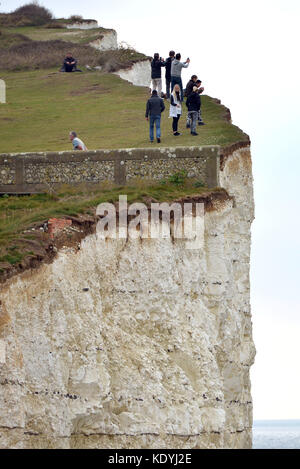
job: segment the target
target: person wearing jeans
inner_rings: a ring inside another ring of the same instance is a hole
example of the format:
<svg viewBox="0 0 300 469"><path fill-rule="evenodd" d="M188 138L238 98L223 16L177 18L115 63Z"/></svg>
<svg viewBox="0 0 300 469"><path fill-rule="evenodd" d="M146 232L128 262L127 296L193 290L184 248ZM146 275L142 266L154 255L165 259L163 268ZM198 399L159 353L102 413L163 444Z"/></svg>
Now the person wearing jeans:
<svg viewBox="0 0 300 469"><path fill-rule="evenodd" d="M150 142L153 143L154 139L154 124L156 128L156 134L157 142L160 143L161 141L161 127L160 129L161 113L164 111L165 107L163 100L158 95L157 91L153 89L151 98L147 101L146 112L145 116L147 121L149 121L149 115L150 117L150 125L149 129L150 137Z"/></svg>
<svg viewBox="0 0 300 469"><path fill-rule="evenodd" d="M191 133L193 136L197 136L196 127L197 125L198 115L200 108L200 97L197 91L198 91L197 86L194 86L192 93L188 96L186 103L186 105L188 109L188 116L191 123Z"/></svg>
<svg viewBox="0 0 300 469"><path fill-rule="evenodd" d="M175 58L172 62L171 69L171 89L173 90L175 85L179 85L181 93L181 101L183 101L183 88L181 76L182 68L187 68L189 65L190 61L189 57L186 61L187 62L182 62L180 61L181 57L181 54L179 53L177 54L176 54Z"/></svg>
<svg viewBox="0 0 300 469"><path fill-rule="evenodd" d="M150 141L153 142L154 140L154 124L156 128L156 137L159 144L160 142L161 134L161 130L160 126L161 116L159 115L150 115Z"/></svg>
<svg viewBox="0 0 300 469"><path fill-rule="evenodd" d="M171 69L172 61L174 60L175 56L175 51L171 50L169 53L169 57L167 58L165 63L166 63L165 67L166 69L165 73L166 87L166 91L167 99L170 99L170 86L171 88L171 92L173 89L171 86Z"/></svg>
<svg viewBox="0 0 300 469"><path fill-rule="evenodd" d="M200 97L200 109L198 115L198 126L205 125L205 123L203 121L201 109L201 95ZM203 93L204 89L205 88L201 86L202 82L201 80L197 80L196 82L197 90L198 94L200 95Z"/></svg>

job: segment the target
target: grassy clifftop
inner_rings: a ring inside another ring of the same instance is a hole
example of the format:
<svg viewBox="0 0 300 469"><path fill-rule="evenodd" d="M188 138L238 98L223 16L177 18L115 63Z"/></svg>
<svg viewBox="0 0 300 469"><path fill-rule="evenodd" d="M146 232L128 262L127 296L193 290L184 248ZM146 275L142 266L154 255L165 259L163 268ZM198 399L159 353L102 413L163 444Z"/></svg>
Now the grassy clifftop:
<svg viewBox="0 0 300 469"><path fill-rule="evenodd" d="M54 19L48 10L31 3L10 14L0 14L0 78L5 80L7 87L7 104L0 106L1 152L61 151L70 149L67 132L75 129L84 140L89 149L131 147L142 147L148 144L148 127L144 118L146 100L149 96L148 89L132 86L111 73L128 66L147 57L131 49L98 51L87 44L110 31L100 28L87 30L67 29L64 24L83 20L77 16L67 19ZM200 128L200 134L195 140L186 130L179 139L173 137L171 130L171 122L168 118L169 105L166 101L166 110L163 115L162 124L163 133L162 142L163 146L179 146L216 144L225 145L249 138L243 132L224 118L229 115L225 108L207 96L202 96L203 117L207 125ZM79 66L85 73L62 74L58 72L65 54L70 51L78 60ZM93 72L86 69L86 64L91 67L100 66L102 72ZM186 110L184 105L184 114L180 125L183 130Z"/></svg>
<svg viewBox="0 0 300 469"><path fill-rule="evenodd" d="M141 87L136 87L112 74L95 72L63 74L53 70L41 70L24 72L0 72L0 77L6 81L7 89L7 105L0 105L1 152L62 151L71 149L68 137L69 130L76 130L85 142L89 149L143 147L148 145L148 125L144 118L146 102L149 96L148 89ZM185 123L183 117L180 126L184 134L177 138L172 135L168 101L162 120L162 146L180 146L216 144L225 145L249 138L240 129L224 119L226 109L207 96L203 96L203 114L206 125L199 128L199 137L193 137L184 129Z"/></svg>

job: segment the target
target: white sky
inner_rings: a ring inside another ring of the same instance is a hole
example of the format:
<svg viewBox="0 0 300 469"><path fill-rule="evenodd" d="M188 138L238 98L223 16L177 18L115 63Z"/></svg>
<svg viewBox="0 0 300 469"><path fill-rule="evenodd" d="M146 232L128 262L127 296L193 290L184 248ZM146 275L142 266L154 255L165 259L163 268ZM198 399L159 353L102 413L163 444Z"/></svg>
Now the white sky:
<svg viewBox="0 0 300 469"><path fill-rule="evenodd" d="M67 17L73 14L79 14L86 18L96 18L101 26L117 29L119 39L150 55L157 51L163 56L167 56L169 50L173 49L182 53L183 58L190 57L191 63L190 68L184 72L184 79L195 73L201 78L207 94L221 99L231 110L234 122L251 136L255 183L256 219L253 225L253 243L251 272L254 337L257 349L256 363L251 371L254 406L254 418L259 419L300 419L300 381L299 364L300 356L299 279L300 252L299 231L299 214L300 134L298 129L300 113L299 38L300 0L210 0L206 2L190 3L177 0L152 1L138 0L84 0L45 0L40 3L51 9L56 17ZM1 0L1 11L10 11L23 4L25 0Z"/></svg>

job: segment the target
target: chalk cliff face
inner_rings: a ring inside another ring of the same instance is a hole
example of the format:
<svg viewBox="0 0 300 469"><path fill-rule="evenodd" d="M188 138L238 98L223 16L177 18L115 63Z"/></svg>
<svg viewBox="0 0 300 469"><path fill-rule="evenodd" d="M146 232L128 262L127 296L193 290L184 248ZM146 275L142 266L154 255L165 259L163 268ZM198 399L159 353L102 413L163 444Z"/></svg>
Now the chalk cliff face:
<svg viewBox="0 0 300 469"><path fill-rule="evenodd" d="M219 183L232 196L216 203L205 213L205 241L203 250L187 250L182 240L116 240L102 241L92 234L83 240L79 249L67 249L60 251L53 263L11 279L1 287L0 324L0 448L251 448L252 405L249 372L255 353L253 345L249 294L250 227L253 219L253 207L251 161L249 147L235 151L223 159Z"/></svg>
<svg viewBox="0 0 300 469"><path fill-rule="evenodd" d="M138 86L142 86L149 87L151 79L151 66L149 60L143 60L132 65L132 67L127 69L122 69L116 72L121 78L132 83L133 85Z"/></svg>
<svg viewBox="0 0 300 469"><path fill-rule="evenodd" d="M81 29L85 30L98 28L98 22L95 20L83 20L79 21L75 21L74 23L67 23L63 26L66 27L68 29Z"/></svg>
<svg viewBox="0 0 300 469"><path fill-rule="evenodd" d="M89 43L89 45L98 50L114 50L118 49L117 35L116 31L112 30L102 34L102 37L93 41Z"/></svg>

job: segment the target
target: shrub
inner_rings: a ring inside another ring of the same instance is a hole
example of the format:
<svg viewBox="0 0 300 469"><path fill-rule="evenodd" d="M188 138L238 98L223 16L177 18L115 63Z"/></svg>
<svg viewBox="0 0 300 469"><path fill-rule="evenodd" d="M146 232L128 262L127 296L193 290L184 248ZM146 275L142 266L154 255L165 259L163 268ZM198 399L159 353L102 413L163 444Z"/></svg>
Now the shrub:
<svg viewBox="0 0 300 469"><path fill-rule="evenodd" d="M54 22L51 22L47 24L45 24L44 28L49 29L65 29L64 25L58 22L52 21Z"/></svg>
<svg viewBox="0 0 300 469"><path fill-rule="evenodd" d="M187 177L187 172L184 170L182 170L170 176L168 180L171 183L178 186L183 185L184 185L185 182Z"/></svg>
<svg viewBox="0 0 300 469"><path fill-rule="evenodd" d="M83 20L83 17L79 15L73 15L69 17L69 20L73 22L79 22Z"/></svg>
<svg viewBox="0 0 300 469"><path fill-rule="evenodd" d="M206 186L205 185L202 180L199 180L194 183L194 187L198 188L202 188Z"/></svg>
<svg viewBox="0 0 300 469"><path fill-rule="evenodd" d="M30 21L30 25L35 26L46 24L52 21L53 17L52 13L46 8L41 6L36 3L30 3L17 8L12 14L13 16L18 17L24 17Z"/></svg>

